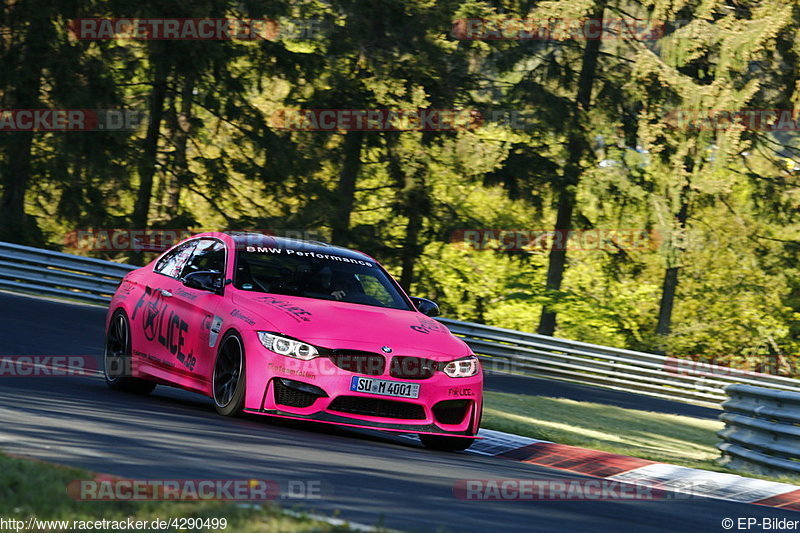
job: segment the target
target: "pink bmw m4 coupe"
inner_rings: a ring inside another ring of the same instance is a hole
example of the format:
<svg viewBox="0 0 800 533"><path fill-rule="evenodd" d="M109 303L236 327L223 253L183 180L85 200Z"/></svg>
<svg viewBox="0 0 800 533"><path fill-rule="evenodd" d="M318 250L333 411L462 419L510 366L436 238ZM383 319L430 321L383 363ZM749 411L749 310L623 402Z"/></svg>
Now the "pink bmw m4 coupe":
<svg viewBox="0 0 800 533"><path fill-rule="evenodd" d="M481 364L469 347L433 318L439 309L431 300L408 297L397 282L374 259L363 253L318 242L300 241L249 233L203 233L181 242L148 265L126 275L113 298L108 313L104 368L109 387L147 395L158 384L180 387L212 398L219 414L227 416L249 413L357 427L418 434L424 446L442 450L464 450L474 442L481 420L483 383Z"/></svg>

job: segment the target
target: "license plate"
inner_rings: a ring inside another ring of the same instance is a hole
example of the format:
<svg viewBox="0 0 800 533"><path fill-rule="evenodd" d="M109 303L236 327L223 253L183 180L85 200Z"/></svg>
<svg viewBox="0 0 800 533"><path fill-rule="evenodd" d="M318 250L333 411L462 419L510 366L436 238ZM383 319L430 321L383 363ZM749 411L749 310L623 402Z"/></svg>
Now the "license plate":
<svg viewBox="0 0 800 533"><path fill-rule="evenodd" d="M416 383L407 383L354 376L351 381L351 385L350 390L352 391L368 393L387 396L416 399L419 395L419 389L420 385Z"/></svg>

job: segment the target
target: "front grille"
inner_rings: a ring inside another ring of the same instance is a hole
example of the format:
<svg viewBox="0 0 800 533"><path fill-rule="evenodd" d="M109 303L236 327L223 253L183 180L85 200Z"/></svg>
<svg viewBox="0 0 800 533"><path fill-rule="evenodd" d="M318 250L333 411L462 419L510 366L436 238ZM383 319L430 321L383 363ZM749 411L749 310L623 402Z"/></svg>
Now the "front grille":
<svg viewBox="0 0 800 533"><path fill-rule="evenodd" d="M390 376L403 379L427 379L433 376L438 368L437 361L423 358L406 356L397 356L392 359L390 367Z"/></svg>
<svg viewBox="0 0 800 533"><path fill-rule="evenodd" d="M339 396L329 405L328 410L359 415L386 418L417 420L425 419L425 413L423 407L419 405L405 402L372 398L352 396Z"/></svg>
<svg viewBox="0 0 800 533"><path fill-rule="evenodd" d="M291 387L284 384L280 378L273 381L274 387L274 396L276 404L299 408L310 407L321 395Z"/></svg>
<svg viewBox="0 0 800 533"><path fill-rule="evenodd" d="M369 352L345 351L340 351L336 350L327 357L339 368L353 373L376 376L384 374L385 366L385 359L382 355Z"/></svg>
<svg viewBox="0 0 800 533"><path fill-rule="evenodd" d="M434 405L433 409L433 413L437 421L444 424L460 424L466 415L471 402L470 400L445 400Z"/></svg>

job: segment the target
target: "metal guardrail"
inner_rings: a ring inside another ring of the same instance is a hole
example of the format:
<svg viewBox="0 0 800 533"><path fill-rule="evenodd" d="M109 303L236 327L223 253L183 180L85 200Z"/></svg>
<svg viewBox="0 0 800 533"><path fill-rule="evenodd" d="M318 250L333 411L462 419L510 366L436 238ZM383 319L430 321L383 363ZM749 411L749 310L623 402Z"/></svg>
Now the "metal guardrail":
<svg viewBox="0 0 800 533"><path fill-rule="evenodd" d="M726 424L725 428L716 434L724 440L716 445L723 453L722 463L733 468L743 468L773 474L800 474L800 393L737 384L726 387L726 392L730 398L723 403L724 413L719 417Z"/></svg>
<svg viewBox="0 0 800 533"><path fill-rule="evenodd" d="M800 393L800 380L706 364L700 364L661 355L610 347L448 319L439 319L455 334L463 338L484 361L484 367L552 379L558 379L656 397L716 407L726 398L724 388L733 383L739 383L773 388Z"/></svg>
<svg viewBox="0 0 800 533"><path fill-rule="evenodd" d="M107 303L119 284L121 278L136 267L129 265L7 243L0 241L0 289L64 298L93 303Z"/></svg>
<svg viewBox="0 0 800 533"><path fill-rule="evenodd" d="M464 340L483 361L486 368L566 381L716 407L725 399L724 388L733 383L759 386L800 393L800 380L709 365L701 365L665 356L574 341L450 319L440 317L439 321ZM136 268L134 266L0 242L0 289L66 298L93 303L108 303L123 275Z"/></svg>

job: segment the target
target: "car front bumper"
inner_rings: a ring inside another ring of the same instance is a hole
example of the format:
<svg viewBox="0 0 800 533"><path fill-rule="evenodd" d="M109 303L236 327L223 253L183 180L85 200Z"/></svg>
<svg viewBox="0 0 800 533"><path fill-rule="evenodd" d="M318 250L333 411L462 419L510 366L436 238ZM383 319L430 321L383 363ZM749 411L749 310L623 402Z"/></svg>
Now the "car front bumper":
<svg viewBox="0 0 800 533"><path fill-rule="evenodd" d="M379 430L466 437L474 437L478 431L482 409L483 373L467 378L452 378L439 371L427 379L401 379L386 375L364 375L342 370L323 358L308 361L288 361L284 356L261 361L256 367L252 358L248 361L245 412L264 415ZM352 391L351 384L354 376L394 382L419 384L418 398L407 398ZM288 383L293 390L291 394L286 393Z"/></svg>

